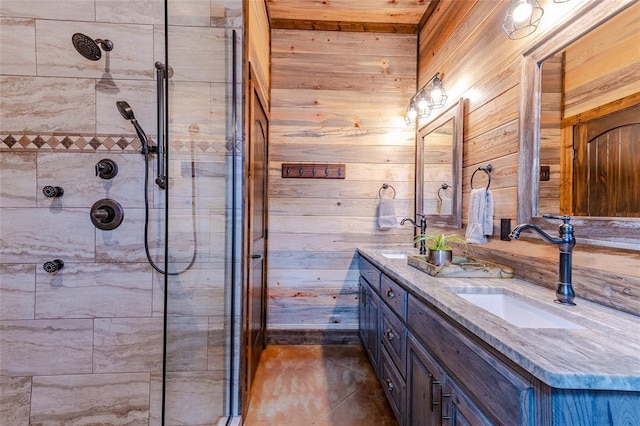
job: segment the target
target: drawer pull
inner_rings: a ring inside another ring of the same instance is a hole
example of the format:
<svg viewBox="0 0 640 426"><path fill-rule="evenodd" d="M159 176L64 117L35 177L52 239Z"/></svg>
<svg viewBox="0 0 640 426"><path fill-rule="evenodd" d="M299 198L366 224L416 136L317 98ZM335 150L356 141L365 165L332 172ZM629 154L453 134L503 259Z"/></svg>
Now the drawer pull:
<svg viewBox="0 0 640 426"><path fill-rule="evenodd" d="M395 387L391 380L392 379L387 378L385 382L386 382L387 388L391 393L395 388Z"/></svg>
<svg viewBox="0 0 640 426"><path fill-rule="evenodd" d="M392 330L391 329L387 329L384 334L388 341L392 341L394 338L394 334Z"/></svg>
<svg viewBox="0 0 640 426"><path fill-rule="evenodd" d="M434 381L433 375L429 374L430 386L431 407L431 412L434 412L434 407L440 404L438 399L434 399L435 394L434 391L434 385L439 385L441 381L435 380Z"/></svg>
<svg viewBox="0 0 640 426"><path fill-rule="evenodd" d="M395 294L392 289L388 289L386 293L386 296L391 299L395 298Z"/></svg>
<svg viewBox="0 0 640 426"><path fill-rule="evenodd" d="M445 420L451 420L451 416L445 416L444 411L445 407L451 405L449 404L445 404L444 402L444 398L448 398L451 397L451 393L445 394L443 392L442 386L439 386L439 393L440 407L439 426L442 426L442 421Z"/></svg>

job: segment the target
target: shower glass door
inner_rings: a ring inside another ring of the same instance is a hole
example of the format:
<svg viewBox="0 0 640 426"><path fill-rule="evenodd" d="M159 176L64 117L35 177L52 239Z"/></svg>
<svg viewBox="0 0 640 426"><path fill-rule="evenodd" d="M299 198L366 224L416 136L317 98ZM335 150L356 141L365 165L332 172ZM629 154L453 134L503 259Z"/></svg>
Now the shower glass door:
<svg viewBox="0 0 640 426"><path fill-rule="evenodd" d="M164 59L157 59L169 65L165 82L166 147L168 179L168 189L153 188L158 207L169 206L166 211L168 230L166 253L158 253L159 259L166 259L167 274L154 274L154 285L164 289L156 294L167 298L154 300L166 315L165 362L163 388L165 424L213 425L237 409L237 393L232 390L233 376L239 370L231 349L234 341L234 320L238 318L233 300L233 288L238 276L235 252L240 250L239 213L240 204L235 202L242 169L242 163L234 132L240 129L234 107L238 108L234 74L240 76L239 48L241 44L236 35L241 33L242 1L204 1L168 0ZM158 226L159 236L167 231Z"/></svg>
<svg viewBox="0 0 640 426"><path fill-rule="evenodd" d="M242 197L241 118L241 92L242 0L73 0L1 0L0 5L0 321L0 425L57 424L216 425L237 411L237 353L239 306L234 297L240 276Z"/></svg>

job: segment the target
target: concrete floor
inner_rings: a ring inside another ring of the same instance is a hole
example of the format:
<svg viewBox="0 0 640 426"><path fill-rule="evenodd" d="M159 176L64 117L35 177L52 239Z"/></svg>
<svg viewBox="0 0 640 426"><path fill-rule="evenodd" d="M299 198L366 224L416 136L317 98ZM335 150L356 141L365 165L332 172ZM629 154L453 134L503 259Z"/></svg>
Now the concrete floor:
<svg viewBox="0 0 640 426"><path fill-rule="evenodd" d="M249 412L244 424L248 426L273 426L338 425L343 426L368 425L385 426L397 425L395 418L363 348L357 345L270 345L262 355L251 392Z"/></svg>

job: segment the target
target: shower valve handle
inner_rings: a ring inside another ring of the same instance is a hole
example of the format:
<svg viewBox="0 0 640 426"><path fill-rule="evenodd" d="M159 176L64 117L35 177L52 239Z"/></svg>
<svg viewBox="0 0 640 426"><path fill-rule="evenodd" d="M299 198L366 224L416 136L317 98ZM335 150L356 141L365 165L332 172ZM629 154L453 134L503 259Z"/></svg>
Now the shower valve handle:
<svg viewBox="0 0 640 426"><path fill-rule="evenodd" d="M42 190L44 196L48 198L52 198L59 197L63 196L64 192L63 188L62 188L58 186L44 186Z"/></svg>
<svg viewBox="0 0 640 426"><path fill-rule="evenodd" d="M64 262L60 259L56 259L52 261L48 261L43 264L43 269L48 273L54 273L60 270L64 267Z"/></svg>
<svg viewBox="0 0 640 426"><path fill-rule="evenodd" d="M113 160L109 159L101 159L95 166L95 171L96 175L103 179L111 179L117 175L118 171L118 166Z"/></svg>
<svg viewBox="0 0 640 426"><path fill-rule="evenodd" d="M101 223L105 223L109 221L114 215L112 212L110 213L107 208L99 208L92 212L91 214L93 218L97 221Z"/></svg>

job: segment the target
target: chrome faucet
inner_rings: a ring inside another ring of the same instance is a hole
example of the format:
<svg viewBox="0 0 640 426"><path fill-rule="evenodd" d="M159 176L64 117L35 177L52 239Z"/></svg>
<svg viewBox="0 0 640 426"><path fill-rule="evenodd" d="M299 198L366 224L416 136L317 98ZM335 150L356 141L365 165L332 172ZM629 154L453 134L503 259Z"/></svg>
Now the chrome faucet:
<svg viewBox="0 0 640 426"><path fill-rule="evenodd" d="M427 224L425 215L421 214L416 214L417 217L420 217L420 224L418 225L413 219L409 218L405 218L401 220L400 225L404 225L406 221L409 222L416 228L420 228L420 236L426 233ZM419 254L423 255L426 254L426 249L425 240L421 238L420 245Z"/></svg>
<svg viewBox="0 0 640 426"><path fill-rule="evenodd" d="M559 262L559 283L556 292L557 299L555 301L561 304L568 305L575 305L574 301L575 295L572 285L572 250L576 243L574 235L574 227L569 222L571 216L559 216L545 215L542 217L562 220L564 222L559 227L559 238L552 237L535 225L528 223L519 225L508 235L512 239L518 239L521 232L530 229L539 233L544 239L550 243L558 245L560 253Z"/></svg>

